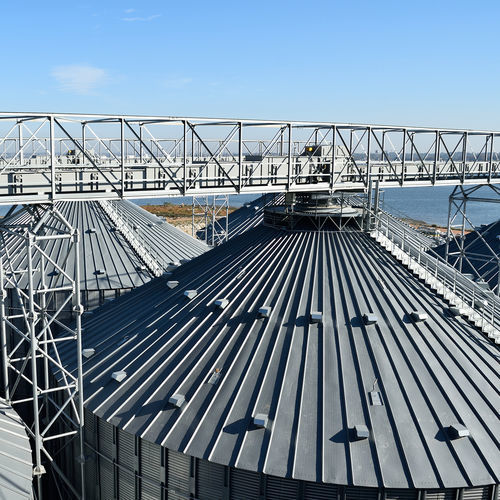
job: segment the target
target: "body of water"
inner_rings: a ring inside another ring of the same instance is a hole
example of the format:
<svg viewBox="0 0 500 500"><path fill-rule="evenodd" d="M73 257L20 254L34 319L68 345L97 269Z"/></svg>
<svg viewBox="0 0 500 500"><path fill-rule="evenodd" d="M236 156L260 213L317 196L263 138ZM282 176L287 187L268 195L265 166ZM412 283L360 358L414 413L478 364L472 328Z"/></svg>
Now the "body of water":
<svg viewBox="0 0 500 500"><path fill-rule="evenodd" d="M448 214L448 200L453 188L447 187L405 188L393 188L384 190L381 194L381 198L384 208L395 215L424 221L430 224L446 226ZM467 209L468 216L475 225L487 224L500 219L500 203L489 203L469 202ZM158 198L134 200L138 205L172 203L178 204L182 203L191 204L192 197L178 197L176 198ZM230 197L229 202L231 206L240 206L259 197L260 195L235 195ZM475 192L477 196L491 196L491 189L484 187ZM0 215L4 215L10 207L0 207ZM455 223L460 224L461 220L457 219Z"/></svg>
<svg viewBox="0 0 500 500"><path fill-rule="evenodd" d="M449 197L454 187L440 186L441 187L401 188L393 188L384 190L381 194L381 199L383 208L397 216L405 217L443 226L447 226ZM467 214L472 223L477 226L490 223L500 219L500 203L489 203L469 202L467 208ZM184 203L191 204L191 197L183 198L157 199L150 199L134 200L138 205L155 204L161 204L168 202L177 204ZM259 197L260 195L236 195L230 197L229 202L231 206L240 206ZM476 192L476 196L490 196L494 192L484 186ZM461 219L456 218L455 224L461 224Z"/></svg>

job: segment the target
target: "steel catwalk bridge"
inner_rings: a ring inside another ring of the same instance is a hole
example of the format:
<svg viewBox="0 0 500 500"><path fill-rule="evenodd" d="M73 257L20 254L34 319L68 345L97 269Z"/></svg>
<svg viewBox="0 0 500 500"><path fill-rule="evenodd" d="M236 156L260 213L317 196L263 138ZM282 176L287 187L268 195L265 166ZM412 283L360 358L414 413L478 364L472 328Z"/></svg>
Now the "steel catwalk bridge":
<svg viewBox="0 0 500 500"><path fill-rule="evenodd" d="M500 132L488 131L306 122L173 117L31 113L0 113L0 204L41 203L57 200L106 199L276 192L366 190L373 181L382 187L487 184L500 183Z"/></svg>

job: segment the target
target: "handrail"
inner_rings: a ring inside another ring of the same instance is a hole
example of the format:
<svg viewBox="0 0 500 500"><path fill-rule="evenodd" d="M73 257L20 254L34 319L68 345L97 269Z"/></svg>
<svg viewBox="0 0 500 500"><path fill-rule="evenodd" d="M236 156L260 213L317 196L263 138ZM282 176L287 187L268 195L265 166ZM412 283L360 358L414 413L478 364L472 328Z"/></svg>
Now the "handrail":
<svg viewBox="0 0 500 500"><path fill-rule="evenodd" d="M418 242L413 233L413 229L409 230L401 221L383 211L369 211L372 218L371 234L378 242L382 244L394 255L399 258L413 271L423 278L449 301L457 307L459 313L469 317L472 322L478 326L496 343L500 343L500 298L490 290L486 290L453 267L434 251Z"/></svg>

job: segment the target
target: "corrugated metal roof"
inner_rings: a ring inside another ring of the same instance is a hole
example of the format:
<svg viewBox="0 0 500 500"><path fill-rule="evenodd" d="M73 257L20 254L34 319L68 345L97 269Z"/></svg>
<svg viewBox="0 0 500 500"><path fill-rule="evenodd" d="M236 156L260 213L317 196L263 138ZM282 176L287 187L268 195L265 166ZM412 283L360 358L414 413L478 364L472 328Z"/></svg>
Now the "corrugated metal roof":
<svg viewBox="0 0 500 500"><path fill-rule="evenodd" d="M0 498L12 500L28 499L32 498L32 460L30 444L25 428L19 415L4 400L0 398Z"/></svg>
<svg viewBox="0 0 500 500"><path fill-rule="evenodd" d="M119 299L85 322L84 347L95 348L95 355L84 362L86 407L115 425L168 448L220 463L277 476L341 484L398 488L445 488L498 483L500 478L499 349L463 319L446 315L447 305L423 285L366 234L357 232L286 232L260 226L190 262L168 279L180 282L171 290L162 277ZM451 438L455 423L468 428L471 437ZM363 314L371 312L377 316L377 323L365 326ZM174 394L186 398L180 408L167 402ZM425 312L429 318L416 322L411 319L412 311ZM110 375L121 369L127 377L118 384ZM264 306L271 308L268 319L257 312ZM228 299L225 309L214 306L217 299ZM321 321L311 322L310 313L321 312ZM73 369L70 353L62 353L68 367ZM183 292L196 289L197 295L189 300Z"/></svg>
<svg viewBox="0 0 500 500"><path fill-rule="evenodd" d="M126 238L116 229L114 224L97 201L58 202L56 206L69 223L80 230L81 286L83 290L106 290L134 288L148 282L152 276ZM167 262L177 262L199 255L208 249L206 245L132 203L127 201L115 202L121 213L129 218L129 222L148 244L148 248L157 258ZM5 244L14 270L26 268L26 247L20 238L2 234L5 239L2 249L5 256ZM50 257L59 262L64 254L68 240L46 241L46 251ZM28 224L32 215L25 210L11 220L10 224ZM49 287L57 281L60 285L61 277L53 274L54 266L47 265L46 282ZM49 234L62 226L60 221L50 218L44 228L45 234ZM68 262L68 274L75 276L74 253ZM22 287L26 286L26 278L20 276L20 283Z"/></svg>
<svg viewBox="0 0 500 500"><path fill-rule="evenodd" d="M480 277L485 281L489 283L491 289L495 289L498 285L498 272L499 270L498 261L493 252L500 257L500 220L481 228L478 232L471 232L465 236L464 247L464 258L462 261L462 272L472 274L476 278ZM449 244L449 250L450 254L460 251L456 241L452 240ZM446 253L446 244L443 244L433 249L440 255L444 257ZM460 255L449 255L449 264L457 266Z"/></svg>

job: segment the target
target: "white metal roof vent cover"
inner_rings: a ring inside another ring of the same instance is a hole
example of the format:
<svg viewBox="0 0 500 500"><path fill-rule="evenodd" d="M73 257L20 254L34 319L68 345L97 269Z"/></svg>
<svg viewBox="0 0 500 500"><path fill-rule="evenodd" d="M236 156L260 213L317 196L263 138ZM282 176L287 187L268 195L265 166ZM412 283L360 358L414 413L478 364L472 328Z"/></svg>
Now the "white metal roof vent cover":
<svg viewBox="0 0 500 500"><path fill-rule="evenodd" d="M86 348L82 350L82 355L87 359L91 357L95 354L95 349L93 348Z"/></svg>
<svg viewBox="0 0 500 500"><path fill-rule="evenodd" d="M448 428L448 434L451 440L452 439L457 439L470 436L470 432L468 428L463 425L458 423L453 423L455 424L451 424Z"/></svg>
<svg viewBox="0 0 500 500"><path fill-rule="evenodd" d="M268 415L262 413L258 413L253 417L253 421L252 421L254 426L260 428L266 428L268 424Z"/></svg>
<svg viewBox="0 0 500 500"><path fill-rule="evenodd" d="M369 431L366 425L362 424L357 424L359 425L355 425L353 430L354 432L354 437L356 440L360 440L369 438Z"/></svg>
<svg viewBox="0 0 500 500"><path fill-rule="evenodd" d="M420 311L412 311L411 314L411 318L416 322L420 322L427 321L428 317L428 314L424 312Z"/></svg>
<svg viewBox="0 0 500 500"><path fill-rule="evenodd" d="M272 309L272 307L270 306L262 306L264 307L260 307L258 311L260 317L263 318L267 318L270 316Z"/></svg>
<svg viewBox="0 0 500 500"><path fill-rule="evenodd" d="M312 311L310 314L310 319L311 323L322 323L322 318L323 320L322 313L323 312L316 311Z"/></svg>
<svg viewBox="0 0 500 500"><path fill-rule="evenodd" d="M370 312L369 313L365 313L363 316L363 321L365 325L370 325L374 324L378 322L378 318L374 313Z"/></svg>
<svg viewBox="0 0 500 500"><path fill-rule="evenodd" d="M169 289L173 289L178 286L179 282L175 280L171 280L167 281L167 286Z"/></svg>
<svg viewBox="0 0 500 500"><path fill-rule="evenodd" d="M191 300L197 296L197 290L185 290L184 292L184 296Z"/></svg>
<svg viewBox="0 0 500 500"><path fill-rule="evenodd" d="M99 268L101 269L96 269L95 271L95 275L102 275L106 274L105 269Z"/></svg>
<svg viewBox="0 0 500 500"><path fill-rule="evenodd" d="M229 302L229 300L227 299L216 299L214 303L216 307L223 310L224 309L228 306Z"/></svg>
<svg viewBox="0 0 500 500"><path fill-rule="evenodd" d="M124 380L127 376L127 375L126 371L122 370L118 371L116 371L112 373L111 377L118 382L120 382Z"/></svg>
<svg viewBox="0 0 500 500"><path fill-rule="evenodd" d="M172 405L178 408L179 408L183 405L185 401L185 397L183 394L175 393L169 398L168 402Z"/></svg>

